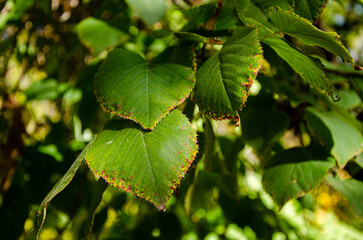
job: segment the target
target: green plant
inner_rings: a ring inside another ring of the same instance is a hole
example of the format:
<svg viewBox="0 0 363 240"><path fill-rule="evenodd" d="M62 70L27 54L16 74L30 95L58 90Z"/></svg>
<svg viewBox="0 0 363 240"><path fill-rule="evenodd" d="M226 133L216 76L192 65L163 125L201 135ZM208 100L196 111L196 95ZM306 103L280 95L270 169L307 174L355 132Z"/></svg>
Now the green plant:
<svg viewBox="0 0 363 240"><path fill-rule="evenodd" d="M129 7L119 11L126 16L130 7L143 19L128 29L91 17L83 19L73 28L79 40L93 54L88 63L96 67L94 90L99 105L110 115L102 130L98 132L83 150L66 174L60 179L43 201L38 212L39 234L46 218L47 209L52 199L70 183L84 160L94 175L99 178L91 203L85 231L86 238L90 237L96 210L108 185L114 186L152 203L158 210L165 211L168 206L168 200L179 187L187 215L208 201L198 198L198 191L213 197L213 186L219 186L221 206L224 210L228 209L223 201L238 202L241 191L240 175L247 167L262 175L263 187L280 209L291 199L300 199L323 184L333 187L345 197L358 217L362 218L363 206L360 200L363 195L362 168L363 131L361 121L363 112L362 97L363 86L360 82L363 77L362 69L353 59L337 33L322 31L315 25L328 1L296 1L290 0L270 1L254 0L208 1L200 6L178 1L171 3L168 11L164 1L156 1L151 7L148 0L126 1ZM27 99L55 99L66 91L51 79L27 90ZM258 163L254 164L240 154L251 146ZM176 12L176 14L159 22L166 12ZM68 100L77 99L77 95L70 91ZM18 16L10 11L7 22ZM172 17L183 19L182 25ZM183 187L183 177L188 176ZM128 24L131 18L125 17Z"/></svg>

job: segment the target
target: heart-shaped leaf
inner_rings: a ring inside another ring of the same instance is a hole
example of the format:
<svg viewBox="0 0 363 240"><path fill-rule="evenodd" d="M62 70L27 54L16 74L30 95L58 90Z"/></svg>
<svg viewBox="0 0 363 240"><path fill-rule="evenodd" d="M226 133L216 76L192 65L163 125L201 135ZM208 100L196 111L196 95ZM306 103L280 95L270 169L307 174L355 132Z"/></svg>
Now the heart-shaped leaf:
<svg viewBox="0 0 363 240"><path fill-rule="evenodd" d="M146 63L140 55L129 51L116 49L109 53L107 58L100 68L95 81L95 90L98 100L103 108L113 114L138 122L146 129L153 129L155 126L168 112L181 103L188 97L194 85L195 81L192 70L182 65L176 64Z"/></svg>
<svg viewBox="0 0 363 240"><path fill-rule="evenodd" d="M141 128L133 122L125 119L115 119L108 122L103 130L99 135L86 156L86 160L93 173L104 178L108 183L149 201L155 205L159 210L165 210L166 203L180 181L184 176L195 157L198 149L196 142L196 132L191 126L187 118L178 110L174 110L157 125L154 130L148 131Z"/></svg>
<svg viewBox="0 0 363 240"><path fill-rule="evenodd" d="M264 170L263 179L263 184L266 192L270 194L280 208L288 201L304 195L307 192L318 185L324 178L327 173L328 169L334 165L334 161L318 160L321 158L312 156L307 149L293 148L277 153L270 161Z"/></svg>
<svg viewBox="0 0 363 240"><path fill-rule="evenodd" d="M197 81L195 91L194 99L202 112L206 114L210 117L218 120L225 119L231 119L239 121L239 116L237 111L241 109L247 99L248 91L252 84L262 64L262 50L257 37L257 29L248 27L244 27L237 30L225 43L219 53L212 56L201 66L197 73Z"/></svg>

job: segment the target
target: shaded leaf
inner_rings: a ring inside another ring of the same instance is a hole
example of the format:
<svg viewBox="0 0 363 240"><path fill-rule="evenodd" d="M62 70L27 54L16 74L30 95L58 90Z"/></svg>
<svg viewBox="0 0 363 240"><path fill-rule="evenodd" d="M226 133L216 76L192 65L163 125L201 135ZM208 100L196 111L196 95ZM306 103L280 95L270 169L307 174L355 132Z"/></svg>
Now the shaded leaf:
<svg viewBox="0 0 363 240"><path fill-rule="evenodd" d="M86 160L93 173L98 176L103 177L108 183L149 201L155 205L159 210L165 210L166 204L171 195L184 176L195 157L198 148L196 144L196 133L185 116L183 116L179 110L174 110L157 125L153 131L147 131L141 128L132 121L121 119L115 119L108 122L103 130L98 136L95 142L86 156Z"/></svg>
<svg viewBox="0 0 363 240"><path fill-rule="evenodd" d="M362 153L360 154L359 154L355 160L356 163L362 168L363 168L363 153Z"/></svg>
<svg viewBox="0 0 363 240"><path fill-rule="evenodd" d="M253 19L259 23L263 23L264 24L268 22L268 20L267 16L263 13L261 9L252 3L250 3L248 7L248 12L247 10L243 17L244 18L249 18ZM259 32L259 36L261 37L260 30Z"/></svg>
<svg viewBox="0 0 363 240"><path fill-rule="evenodd" d="M101 20L91 17L82 20L79 24L76 25L75 30L82 44L89 48L95 56L99 55L104 50L114 47L119 44L127 40L128 38L127 34L120 31L120 30L109 25L105 22Z"/></svg>
<svg viewBox="0 0 363 240"><path fill-rule="evenodd" d="M263 11L265 15L268 15L269 12L271 7L279 7L285 10L292 10L293 3L292 0L254 0L251 2L261 9L262 13Z"/></svg>
<svg viewBox="0 0 363 240"><path fill-rule="evenodd" d="M325 177L330 185L331 185L345 197L348 201L354 211L357 215L358 216L362 218L363 216L363 182L353 179L341 180L338 176L334 177L330 176Z"/></svg>
<svg viewBox="0 0 363 240"><path fill-rule="evenodd" d="M212 1L212 2L205 4L193 7L188 9L182 9L181 12L188 18L198 24L203 24L210 19L213 15L215 11L217 5L217 1Z"/></svg>
<svg viewBox="0 0 363 240"><path fill-rule="evenodd" d="M320 157L312 156L310 152L306 149L300 148L293 148L277 153L268 163L263 174L263 185L267 193L269 193L278 205L280 208L288 201L304 195L309 191L317 186L324 178L329 168L334 167L334 162L325 160Z"/></svg>
<svg viewBox="0 0 363 240"><path fill-rule="evenodd" d="M85 235L86 239L89 239L90 237L93 226L94 219L96 212L97 209L102 200L102 198L103 194L109 185L107 183L103 178L99 178L95 188L95 190L92 195L92 198L90 206L88 213L88 216L85 229Z"/></svg>
<svg viewBox="0 0 363 240"><path fill-rule="evenodd" d="M239 116L237 111L241 109L245 103L249 90L262 64L262 50L257 38L257 29L246 27L236 30L235 34L226 41L219 53L212 56L201 66L197 73L197 81L195 91L194 99L201 111L209 117L219 120L224 119L233 119L239 122Z"/></svg>
<svg viewBox="0 0 363 240"><path fill-rule="evenodd" d="M302 17L307 19L312 22L319 18L320 15L328 0L299 0L295 1L295 13L301 16Z"/></svg>
<svg viewBox="0 0 363 240"><path fill-rule="evenodd" d="M222 9L221 9L216 22L215 27L216 30L226 29L230 29L235 27L239 22L237 11L241 12L242 11L248 6L248 2L246 1L235 0L232 0L228 1L223 1Z"/></svg>
<svg viewBox="0 0 363 240"><path fill-rule="evenodd" d="M49 205L51 200L59 193L64 190L65 187L70 183L77 171L86 154L95 140L95 137L94 139L90 141L77 158L70 168L56 184L48 194L42 202L40 206L37 214L38 216L38 223L39 227L37 235L37 240L45 220L46 216L47 208Z"/></svg>
<svg viewBox="0 0 363 240"><path fill-rule="evenodd" d="M339 166L343 167L348 161L361 152L362 152L363 138L362 134L353 126L348 123L332 112L324 111L320 111L313 107L309 107L306 111L306 117L309 124L319 135L319 136L325 140L327 145L331 148L331 153L337 160Z"/></svg>
<svg viewBox="0 0 363 240"><path fill-rule="evenodd" d="M194 213L199 209L211 210L215 205L213 198L213 190L218 184L218 182L220 175L202 170L199 170L194 177L194 181L189 187L185 197L184 206L187 215L189 216Z"/></svg>
<svg viewBox="0 0 363 240"><path fill-rule="evenodd" d="M181 38L186 41L197 42L203 42L207 43L208 42L208 38L205 37L197 34L196 33L186 32L177 32L173 34L180 38Z"/></svg>
<svg viewBox="0 0 363 240"><path fill-rule="evenodd" d="M148 25L152 25L161 19L164 15L167 9L166 1L164 0L126 0L126 2L138 12L139 12L141 16L145 21Z"/></svg>
<svg viewBox="0 0 363 240"><path fill-rule="evenodd" d="M279 140L287 129L289 124L289 119L287 115L283 112L279 112L274 110L266 109L251 109L242 115L242 127L243 139L251 146L255 149L260 152L268 150L268 146L275 142Z"/></svg>
<svg viewBox="0 0 363 240"><path fill-rule="evenodd" d="M326 93L333 98L333 92L332 87L326 75L320 60L307 56L291 46L285 41L279 37L274 36L272 37L266 38L262 41L270 46L276 53L290 65L293 70L294 70L313 87Z"/></svg>
<svg viewBox="0 0 363 240"><path fill-rule="evenodd" d="M270 17L271 23L281 32L297 38L304 44L311 46L317 46L321 47L334 54L341 57L344 62L350 63L354 64L354 61L347 50L342 43L338 34L331 32L324 32L314 26L308 21L291 12L284 11L279 8L275 8L271 10Z"/></svg>
<svg viewBox="0 0 363 240"><path fill-rule="evenodd" d="M241 170L239 166L239 162L240 158L238 156L241 151L245 145L242 143L241 138L237 138L232 142L227 139L220 138L219 142L220 142L221 147L224 151L225 157L224 162L224 166L228 172L222 175L220 179L219 184L220 188L228 195L232 198L237 200L240 196L239 193L238 174Z"/></svg>
<svg viewBox="0 0 363 240"><path fill-rule="evenodd" d="M204 158L204 169L207 171L217 173L226 173L227 171L225 167L223 162L224 158L219 141L216 137L214 133L213 128L211 121L207 118L206 117L204 124L205 143Z"/></svg>
<svg viewBox="0 0 363 240"><path fill-rule="evenodd" d="M343 89L343 90L338 91L338 94L341 98L337 104L347 109L353 109L360 106L362 103L362 102L359 96L356 91Z"/></svg>
<svg viewBox="0 0 363 240"><path fill-rule="evenodd" d="M27 100L54 100L58 98L62 91L62 87L57 80L53 79L46 79L46 80L34 82L26 91L25 94L26 94Z"/></svg>
<svg viewBox="0 0 363 240"><path fill-rule="evenodd" d="M235 27L239 21L237 15L237 11L241 11L246 8L248 4L247 1L239 1L232 0L228 1L224 1L221 9L218 14L218 18L213 21L215 24L215 29L219 30L224 29L229 29ZM213 16L216 11L217 6L219 1L213 1L208 3L190 8L181 10L184 15L192 21L198 24L206 24Z"/></svg>
<svg viewBox="0 0 363 240"><path fill-rule="evenodd" d="M186 42L182 41L184 42L179 42L176 46L172 46L167 48L157 56L151 60L154 63L174 63L192 67L193 65L194 58L193 49L194 42Z"/></svg>
<svg viewBox="0 0 363 240"><path fill-rule="evenodd" d="M154 30L151 34L152 37L157 38L164 38L168 37L173 34L173 32L169 30L163 29L157 29L159 30Z"/></svg>
<svg viewBox="0 0 363 240"><path fill-rule="evenodd" d="M193 75L192 69L178 64L147 63L140 55L129 51L119 49L115 49L110 53L97 74L95 84L95 90L98 100L103 108L111 113L137 122L147 129L153 129L158 122L171 110L181 103L188 97L195 82Z"/></svg>

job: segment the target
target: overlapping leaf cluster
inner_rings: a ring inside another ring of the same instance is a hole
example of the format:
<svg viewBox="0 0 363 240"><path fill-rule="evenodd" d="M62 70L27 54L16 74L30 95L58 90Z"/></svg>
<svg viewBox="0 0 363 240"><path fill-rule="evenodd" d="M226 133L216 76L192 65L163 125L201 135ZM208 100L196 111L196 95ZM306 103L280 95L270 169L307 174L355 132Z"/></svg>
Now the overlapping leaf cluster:
<svg viewBox="0 0 363 240"><path fill-rule="evenodd" d="M153 59L128 50L117 48L108 53L96 76L95 93L102 108L113 116L96 138L85 155L86 162L94 174L105 179L108 183L149 201L160 210L165 210L167 202L195 159L198 149L196 131L177 106L192 119L195 103L204 118L204 134L206 141L204 156L204 169L222 175L222 185L230 195L235 195L238 188L235 157L245 144L252 146L263 164L263 186L280 208L289 200L303 196L321 183L328 175L327 182L343 194L354 205L354 209L361 217L362 209L356 199L362 196L362 191L351 192L346 189L361 187L362 182L353 179L345 180L331 176L336 168L342 169L362 151L363 139L361 125L349 110L334 103L340 99L329 80L323 63L324 53L339 57L342 63L349 63L352 69L360 70L337 34L322 31L314 25L327 1L217 1L180 10L189 21L180 31L165 29L153 31L154 38L171 38L178 42ZM242 137L235 142L237 151L232 161L222 153L220 144L214 134L210 120L229 120L242 126ZM90 18L81 22L76 29L78 36L96 55L118 44L126 36L111 27L105 28L102 34L115 36L105 46L97 43L103 38L88 29L87 23L96 21L99 26L105 24ZM281 139L288 129L297 132L301 141L293 147L282 146ZM155 22L148 11L135 0L134 6L149 25ZM262 88L259 95L247 98L257 76ZM290 119L290 111L297 111L299 119ZM195 183L187 192L195 192L199 185ZM304 94L297 94L296 85L303 89ZM49 197L41 208L45 208L53 196ZM288 107L281 103L288 99ZM187 100L186 108L180 107ZM263 75L257 75L262 67ZM308 140L304 140L304 135L309 135Z"/></svg>

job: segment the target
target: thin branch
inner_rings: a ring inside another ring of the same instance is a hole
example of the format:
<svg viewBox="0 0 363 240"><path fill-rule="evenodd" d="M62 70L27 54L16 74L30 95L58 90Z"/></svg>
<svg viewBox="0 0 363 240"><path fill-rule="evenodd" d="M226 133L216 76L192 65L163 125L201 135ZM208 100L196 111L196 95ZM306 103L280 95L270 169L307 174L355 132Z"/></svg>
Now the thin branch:
<svg viewBox="0 0 363 240"><path fill-rule="evenodd" d="M219 15L220 12L222 8L223 2L223 0L219 0L217 4L216 9L213 16L205 23L205 26L207 30L213 30L215 28L215 24Z"/></svg>

